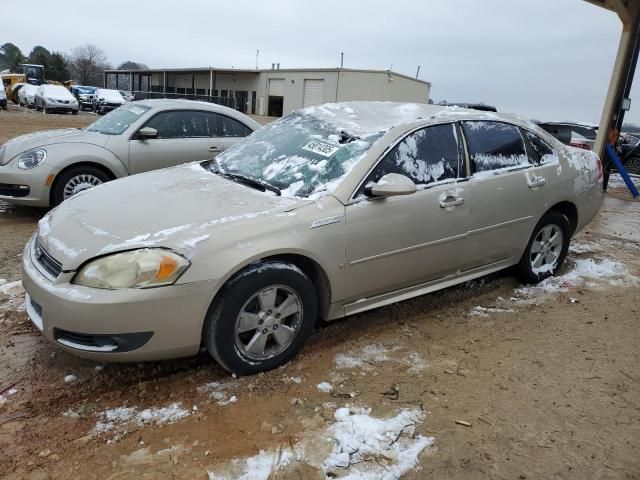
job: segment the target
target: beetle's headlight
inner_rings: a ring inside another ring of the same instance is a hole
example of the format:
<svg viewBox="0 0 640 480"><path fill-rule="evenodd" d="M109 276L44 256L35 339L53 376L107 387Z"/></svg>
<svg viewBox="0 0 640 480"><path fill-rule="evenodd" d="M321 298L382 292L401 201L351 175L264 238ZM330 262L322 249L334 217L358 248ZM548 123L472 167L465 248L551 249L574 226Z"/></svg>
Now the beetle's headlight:
<svg viewBox="0 0 640 480"><path fill-rule="evenodd" d="M26 170L32 169L36 167L46 159L47 154L46 150L42 149L38 149L34 150L31 150L24 153L19 156L17 162L17 166L19 169Z"/></svg>
<svg viewBox="0 0 640 480"><path fill-rule="evenodd" d="M191 264L183 257L166 249L149 248L113 254L92 261L85 265L75 276L72 283L95 288L110 289L137 288L146 288L173 284Z"/></svg>

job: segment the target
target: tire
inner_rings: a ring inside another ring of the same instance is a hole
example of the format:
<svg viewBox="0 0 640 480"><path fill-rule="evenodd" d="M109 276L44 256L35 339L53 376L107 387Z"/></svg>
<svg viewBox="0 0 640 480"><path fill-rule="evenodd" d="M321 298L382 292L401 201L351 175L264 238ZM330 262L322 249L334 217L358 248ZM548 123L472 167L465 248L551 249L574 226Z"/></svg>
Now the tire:
<svg viewBox="0 0 640 480"><path fill-rule="evenodd" d="M635 156L637 157L632 157L628 159L625 165L626 170L627 168L628 173L633 174L640 175L640 157Z"/></svg>
<svg viewBox="0 0 640 480"><path fill-rule="evenodd" d="M555 211L551 211L545 214L536 226L517 267L518 277L525 283L537 283L555 274L562 265L567 255L572 232L569 221L565 215ZM561 235L560 239L553 241L555 234ZM539 259L542 254L542 260Z"/></svg>
<svg viewBox="0 0 640 480"><path fill-rule="evenodd" d="M57 206L69 197L67 190L73 185L72 181L77 182L84 177L84 184L96 186L111 180L111 177L101 169L90 165L81 165L64 171L56 177L51 192L51 207ZM86 186L81 183L77 190L74 194L92 187Z"/></svg>
<svg viewBox="0 0 640 480"><path fill-rule="evenodd" d="M270 370L286 363L304 346L315 326L318 308L315 288L307 275L294 265L278 261L270 261L249 267L232 278L223 288L212 304L207 315L203 334L205 346L214 359L226 370L241 375L248 375ZM278 310L286 305L289 313L279 318ZM243 326L240 317L242 311L248 320Z"/></svg>

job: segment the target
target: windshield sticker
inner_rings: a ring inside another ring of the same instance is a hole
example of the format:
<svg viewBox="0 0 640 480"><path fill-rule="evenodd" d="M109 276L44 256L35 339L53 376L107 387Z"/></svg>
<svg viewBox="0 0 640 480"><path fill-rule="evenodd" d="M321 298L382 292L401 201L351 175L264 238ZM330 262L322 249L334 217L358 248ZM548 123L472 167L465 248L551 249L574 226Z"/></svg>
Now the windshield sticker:
<svg viewBox="0 0 640 480"><path fill-rule="evenodd" d="M310 152L315 153L328 158L337 152L340 148L327 143L325 143L318 141L312 141L302 147L302 149Z"/></svg>
<svg viewBox="0 0 640 480"><path fill-rule="evenodd" d="M141 115L146 112L145 111L145 110L139 107L136 106L129 108L130 112L131 112L137 115Z"/></svg>

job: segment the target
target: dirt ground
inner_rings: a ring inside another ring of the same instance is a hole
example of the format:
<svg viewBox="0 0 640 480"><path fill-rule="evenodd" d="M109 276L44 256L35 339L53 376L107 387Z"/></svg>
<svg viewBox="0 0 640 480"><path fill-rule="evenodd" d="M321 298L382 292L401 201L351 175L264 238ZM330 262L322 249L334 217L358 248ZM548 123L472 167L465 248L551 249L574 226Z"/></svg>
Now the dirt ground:
<svg viewBox="0 0 640 480"><path fill-rule="evenodd" d="M22 292L18 281L21 250L44 211L0 204L0 346L0 476L12 479L94 478L99 479L178 478L313 479L326 477L310 459L335 443L330 439L293 460L257 469L263 476L240 476L244 460L268 451L282 461L284 452L329 433L338 406L369 407L373 418L388 418L407 408L424 416L410 436L401 430L397 435L406 443L421 437L434 437L402 478L468 479L473 478L510 479L640 479L640 205L616 182L597 219L577 237L560 278L543 287L522 289L509 271L320 327L299 357L280 369L253 377L233 378L205 355L190 359L134 365L101 365L77 359L43 340L24 314ZM65 116L26 113L14 110L0 113L0 142L31 130L83 125L96 118L91 115ZM383 473L365 478L398 478L384 457L371 455L333 471L328 478L377 469ZM150 415L119 420L104 412L135 412L166 407L182 409L180 417L164 422ZM331 383L333 390L317 388L323 382Z"/></svg>

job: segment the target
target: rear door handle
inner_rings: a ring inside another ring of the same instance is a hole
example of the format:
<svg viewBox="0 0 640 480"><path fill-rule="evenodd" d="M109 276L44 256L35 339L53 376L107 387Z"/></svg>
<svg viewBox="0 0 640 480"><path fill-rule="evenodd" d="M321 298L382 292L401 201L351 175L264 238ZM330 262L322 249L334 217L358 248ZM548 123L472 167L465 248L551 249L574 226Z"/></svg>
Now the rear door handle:
<svg viewBox="0 0 640 480"><path fill-rule="evenodd" d="M463 204L464 202L464 198L460 197L447 197L446 199L438 201L441 207L442 208L446 208L459 206ZM452 200L447 200L447 199L451 199Z"/></svg>
<svg viewBox="0 0 640 480"><path fill-rule="evenodd" d="M542 177L535 177L535 178L527 182L529 188L535 188L543 186L546 184L546 178Z"/></svg>

